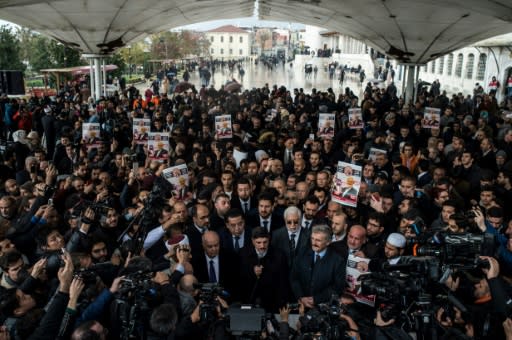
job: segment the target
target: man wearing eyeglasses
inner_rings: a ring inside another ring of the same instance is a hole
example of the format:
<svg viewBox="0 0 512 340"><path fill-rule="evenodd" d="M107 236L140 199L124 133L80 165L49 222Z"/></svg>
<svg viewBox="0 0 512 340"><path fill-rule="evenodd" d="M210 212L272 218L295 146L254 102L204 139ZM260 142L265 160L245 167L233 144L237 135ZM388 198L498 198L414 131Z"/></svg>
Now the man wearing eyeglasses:
<svg viewBox="0 0 512 340"><path fill-rule="evenodd" d="M300 222L302 215L300 209L295 206L290 206L283 213L286 228L277 229L272 235L272 241L271 243L272 247L282 250L286 257L288 262L288 268L292 268L296 256L306 249L310 249L310 229L301 228Z"/></svg>

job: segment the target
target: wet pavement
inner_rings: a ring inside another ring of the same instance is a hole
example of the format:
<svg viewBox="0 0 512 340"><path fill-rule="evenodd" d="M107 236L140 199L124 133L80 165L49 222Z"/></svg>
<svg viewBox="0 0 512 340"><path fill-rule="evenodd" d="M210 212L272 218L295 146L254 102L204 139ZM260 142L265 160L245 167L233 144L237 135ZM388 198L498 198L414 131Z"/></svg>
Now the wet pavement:
<svg viewBox="0 0 512 340"><path fill-rule="evenodd" d="M271 70L267 67L260 63L256 64L248 62L242 64L245 71L244 78L240 77L237 69L231 74L226 66L224 69L218 68L213 75L210 85L214 85L217 90L222 85L234 78L236 80L243 85L242 90L263 87L267 83L271 88L273 85L284 86L292 91L295 88L303 88L306 93L310 93L313 88L324 91L331 87L336 95L344 91L345 87L350 87L354 94L361 98L362 90L358 75L347 73L343 84L340 84L337 73L333 79L329 79L329 73L323 68L319 68L316 76L313 74L306 78L303 65L280 64ZM199 76L199 72L195 71L190 73L190 82L194 84L198 90L201 86L201 82ZM135 87L143 91L147 88L147 84L140 84Z"/></svg>

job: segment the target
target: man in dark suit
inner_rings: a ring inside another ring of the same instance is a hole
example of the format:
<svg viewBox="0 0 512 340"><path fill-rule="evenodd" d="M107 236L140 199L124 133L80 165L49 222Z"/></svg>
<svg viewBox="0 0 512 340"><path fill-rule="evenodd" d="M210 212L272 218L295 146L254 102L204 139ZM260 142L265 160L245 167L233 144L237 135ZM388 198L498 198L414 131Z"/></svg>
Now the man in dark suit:
<svg viewBox="0 0 512 340"><path fill-rule="evenodd" d="M430 183L432 181L432 177L429 172L429 168L430 164L429 161L421 159L418 163L418 170L417 183L417 187L422 188L426 185Z"/></svg>
<svg viewBox="0 0 512 340"><path fill-rule="evenodd" d="M264 192L258 196L258 209L255 211L251 211L248 217L247 221L248 226L252 229L260 226L265 228L270 233L284 226L284 220L281 216L274 212L274 206L275 200L273 194L266 192Z"/></svg>
<svg viewBox="0 0 512 340"><path fill-rule="evenodd" d="M341 294L345 286L345 267L343 259L333 250L328 248L332 238L332 233L330 228L326 225L317 225L313 227L311 237L311 249L307 250L296 259L291 275L291 286L296 298L307 308L312 308L320 303L328 302L331 298L332 294Z"/></svg>
<svg viewBox="0 0 512 340"><path fill-rule="evenodd" d="M219 193L215 198L214 204L214 208L210 216L210 229L218 232L225 229L226 225L225 216L231 207L230 203L230 199L228 195L224 193Z"/></svg>
<svg viewBox="0 0 512 340"><path fill-rule="evenodd" d="M280 249L285 255L287 259L290 270L293 266L294 261L297 256L311 247L310 242L310 231L307 229L301 228L300 224L301 218L301 212L296 206L289 206L284 212L284 219L286 228L281 228L273 232L271 244L273 248Z"/></svg>
<svg viewBox="0 0 512 340"><path fill-rule="evenodd" d="M231 199L231 208L238 208L243 212L245 217L247 217L250 211L257 207L257 200L253 197L252 186L251 182L247 178L241 177L238 181L236 185L236 195L233 195Z"/></svg>
<svg viewBox="0 0 512 340"><path fill-rule="evenodd" d="M219 235L221 242L221 249L227 253L234 254L238 255L241 250L251 245L251 231L246 228L244 219L242 211L238 209L230 209L226 215L226 228L220 231Z"/></svg>
<svg viewBox="0 0 512 340"><path fill-rule="evenodd" d="M240 271L241 275L241 287L243 287L242 301L248 303L257 304L264 308L266 312L277 313L279 309L285 305L288 300L289 294L288 268L286 258L280 250L269 246L270 242L270 235L266 229L260 227L253 229L252 236L252 246L246 248L242 251Z"/></svg>
<svg viewBox="0 0 512 340"><path fill-rule="evenodd" d="M193 255L191 263L194 269L194 274L200 283L216 283L223 287L233 297L238 296L235 292L236 284L238 280L237 273L238 264L234 258L226 254L220 252L220 242L219 235L213 231L206 231L202 236L202 244L203 252L195 257Z"/></svg>
<svg viewBox="0 0 512 340"><path fill-rule="evenodd" d="M327 219L317 218L317 214L320 203L319 199L313 195L309 195L306 199L303 205L303 213L301 222L301 226L303 229L310 230L314 225L327 223Z"/></svg>
<svg viewBox="0 0 512 340"><path fill-rule="evenodd" d="M208 230L209 226L209 210L207 206L202 204L196 204L191 211L193 223L189 225L185 232L189 240L191 251L192 257L195 258L199 257L203 253L202 246L202 235Z"/></svg>

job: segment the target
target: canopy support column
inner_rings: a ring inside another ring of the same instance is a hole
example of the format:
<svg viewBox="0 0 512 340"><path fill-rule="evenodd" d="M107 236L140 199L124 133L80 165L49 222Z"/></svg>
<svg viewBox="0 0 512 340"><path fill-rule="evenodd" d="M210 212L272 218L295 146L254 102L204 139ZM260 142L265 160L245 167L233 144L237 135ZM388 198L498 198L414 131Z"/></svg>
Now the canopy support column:
<svg viewBox="0 0 512 340"><path fill-rule="evenodd" d="M91 95L96 101L99 100L102 95L106 95L106 74L105 59L109 55L89 54L83 54L82 56L87 59L89 59L89 62L91 69L90 77L91 81ZM102 88L102 83L103 85L103 91ZM103 73L102 70L102 66L103 68Z"/></svg>
<svg viewBox="0 0 512 340"><path fill-rule="evenodd" d="M414 100L415 96L415 74L417 67L417 65L413 64L414 65L408 64L407 67L407 73L406 92L405 103L408 104Z"/></svg>
<svg viewBox="0 0 512 340"><path fill-rule="evenodd" d="M106 97L107 97L107 86L106 65L106 61L104 57L101 61L102 61L102 65L103 71L102 80L103 96Z"/></svg>
<svg viewBox="0 0 512 340"><path fill-rule="evenodd" d="M94 77L94 73L93 60L91 59L89 59L89 76L90 88L91 96L92 98L96 98L95 94Z"/></svg>

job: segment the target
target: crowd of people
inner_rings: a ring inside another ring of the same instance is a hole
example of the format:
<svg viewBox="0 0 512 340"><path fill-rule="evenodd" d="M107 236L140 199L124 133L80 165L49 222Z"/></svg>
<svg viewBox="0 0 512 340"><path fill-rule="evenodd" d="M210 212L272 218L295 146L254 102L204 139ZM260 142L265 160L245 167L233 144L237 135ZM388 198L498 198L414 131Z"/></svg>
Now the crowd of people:
<svg viewBox="0 0 512 340"><path fill-rule="evenodd" d="M433 292L448 292L462 301L467 310L463 313L458 305L450 315L446 306L436 306L434 324L440 339L512 339L512 321L509 317L512 292L512 212L507 209L512 197L512 99L499 104L493 92L470 95L423 92L414 103L404 103L393 87L379 89L369 83L360 99L348 88L337 96L332 89L305 91L269 85L233 93L210 85L171 96L165 92L144 98L132 85L122 93L96 101L80 97L79 84L69 83L61 87L57 97L0 98L3 137L6 142L2 146L0 216L0 297L1 339L108 339L146 336L155 339L228 338L226 308L241 303L260 307L269 313L280 314L277 332L281 338L304 338L308 313L333 300L346 307L362 304L348 291L347 268L379 273L386 264L407 264L419 239L430 244L447 234L494 235L496 242L491 254L476 254L488 265L463 270L451 269ZM345 325L344 337L351 339L409 339L400 315L387 318L378 304L363 315L347 313L336 315ZM339 160L363 167L356 207L343 205L331 199L331 188ZM151 131L169 132L171 147L166 162L149 161L147 146L132 140L132 119L151 118ZM168 167L183 164L188 167L188 185L177 195L161 174ZM215 321L204 323L204 292L199 283L219 284L224 292L213 298L216 302L213 312ZM101 145L88 149L82 140L82 123L97 122L101 125ZM335 138L318 138L318 113L336 113ZM231 114L233 139L215 138L214 116ZM425 106L441 109L440 128L423 129L421 122ZM348 128L348 109L361 108L365 128ZM299 302L300 324L288 326L291 304ZM133 313L121 313L125 301ZM371 149L381 150L370 158ZM263 336L272 336L267 326Z"/></svg>

